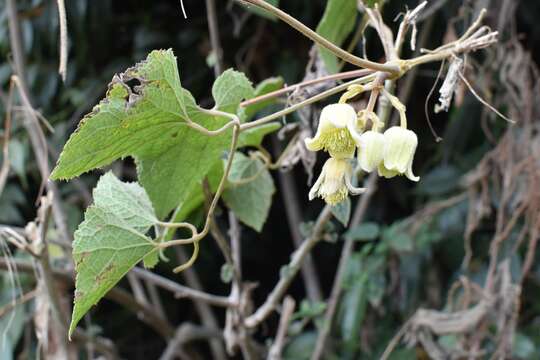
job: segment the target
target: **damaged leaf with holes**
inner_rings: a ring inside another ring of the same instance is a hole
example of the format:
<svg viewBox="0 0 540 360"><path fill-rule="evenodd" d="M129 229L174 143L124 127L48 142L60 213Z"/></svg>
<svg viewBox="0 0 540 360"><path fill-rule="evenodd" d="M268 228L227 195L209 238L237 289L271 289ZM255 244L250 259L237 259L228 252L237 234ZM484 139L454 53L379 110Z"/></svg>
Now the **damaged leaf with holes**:
<svg viewBox="0 0 540 360"><path fill-rule="evenodd" d="M93 169L103 167L118 159L130 156L135 158L140 182L150 197L158 218L162 219L174 208L186 202L193 188L200 184L230 145L232 134L231 128L218 136L209 136L187 126L188 120L211 130L218 129L231 120L227 117L212 115L200 108L191 94L181 86L176 58L170 49L150 52L146 60L114 77L105 98L81 122L77 130L68 141L51 176L52 179L69 179ZM227 69L215 82L212 90L216 109L234 114L238 112L240 101L253 97L254 91L250 81L242 73ZM127 86L133 82L140 82L138 86Z"/></svg>

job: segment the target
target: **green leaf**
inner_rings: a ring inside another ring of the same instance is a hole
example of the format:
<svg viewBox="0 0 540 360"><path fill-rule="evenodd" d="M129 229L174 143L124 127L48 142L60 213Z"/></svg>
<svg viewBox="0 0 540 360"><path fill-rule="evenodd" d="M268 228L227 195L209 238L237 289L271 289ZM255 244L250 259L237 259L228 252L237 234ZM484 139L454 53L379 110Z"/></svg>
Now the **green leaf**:
<svg viewBox="0 0 540 360"><path fill-rule="evenodd" d="M73 252L76 274L76 285L74 307L69 332L70 336L79 321L89 309L101 299L126 273L146 256L157 250L155 244L145 234L156 221L149 198L141 187L136 183L124 183L119 180L110 172L101 177L94 191L94 205L90 206L85 213L85 219L79 226L74 235Z"/></svg>
<svg viewBox="0 0 540 360"><path fill-rule="evenodd" d="M339 314L340 318L339 324L340 324L342 340L344 341L345 358L351 359L353 354L357 351L359 346L358 339L360 330L364 319L367 306L367 291L366 287L368 279L367 274L364 274L360 276L344 294L341 301Z"/></svg>
<svg viewBox="0 0 540 360"><path fill-rule="evenodd" d="M253 13L266 18L273 21L276 21L277 19L275 16L267 11L260 8L256 6L245 5L246 9ZM279 0L264 0L268 3L276 7L280 6L279 5Z"/></svg>
<svg viewBox="0 0 540 360"><path fill-rule="evenodd" d="M316 317L322 315L326 309L326 302L317 301L303 300L300 305L299 310L292 315L291 319L294 320L309 318L308 319Z"/></svg>
<svg viewBox="0 0 540 360"><path fill-rule="evenodd" d="M225 283L230 283L232 280L234 276L234 268L230 264L226 263L222 265L220 273L221 280Z"/></svg>
<svg viewBox="0 0 540 360"><path fill-rule="evenodd" d="M254 96L254 90L252 84L243 73L228 69L220 76L216 80L213 85L212 92L217 107L222 111L232 113L236 113L240 102L243 99L248 99Z"/></svg>
<svg viewBox="0 0 540 360"><path fill-rule="evenodd" d="M143 264L146 269L151 269L155 267L158 264L159 260L159 252L157 251L153 251L145 256L143 259Z"/></svg>
<svg viewBox="0 0 540 360"><path fill-rule="evenodd" d="M309 360L314 349L316 344L317 338L317 333L313 331L309 331L301 334L291 339L290 340L285 347L283 353L283 360Z"/></svg>
<svg viewBox="0 0 540 360"><path fill-rule="evenodd" d="M265 136L278 130L281 126L278 122L268 123L263 125L252 128L242 132L239 137L239 142L238 147L257 146L261 145L263 140Z"/></svg>
<svg viewBox="0 0 540 360"><path fill-rule="evenodd" d="M538 351L534 341L529 337L523 334L518 332L514 337L514 339L512 351L512 355L520 359L533 359L538 355Z"/></svg>
<svg viewBox="0 0 540 360"><path fill-rule="evenodd" d="M382 240L389 246L394 250L398 252L405 252L413 250L413 240L410 235L406 233L401 223L398 222L393 224L389 227L383 231Z"/></svg>
<svg viewBox="0 0 540 360"><path fill-rule="evenodd" d="M345 235L346 238L351 238L358 241L370 241L376 239L379 235L379 227L377 223L370 222L366 222L359 225L347 231Z"/></svg>
<svg viewBox="0 0 540 360"><path fill-rule="evenodd" d="M186 200L192 188L200 183L230 144L232 130L212 138L185 125L188 119L210 130L218 129L228 122L228 118L209 115L197 106L191 94L181 86L176 60L171 50L151 51L146 60L129 69L124 73L114 77L106 97L81 122L77 130L69 139L51 176L52 179L69 179L90 170L108 165L114 160L130 156L135 157L140 181L151 199L158 218L163 218L174 208ZM229 69L217 79L212 92L219 110L236 112L239 103L254 93L246 76ZM127 85L131 81L138 81L142 84L132 88Z"/></svg>
<svg viewBox="0 0 540 360"><path fill-rule="evenodd" d="M384 294L386 286L386 279L382 271L371 271L370 274L367 286L367 296L369 301L372 306L377 308L380 307Z"/></svg>
<svg viewBox="0 0 540 360"><path fill-rule="evenodd" d="M248 146L257 146L261 144L264 136L275 131L280 128L280 123L269 123L256 128L253 128L241 133L239 140L239 147ZM192 188L175 217L174 222L181 222L194 210L203 204L204 200L204 195L202 185L203 184L199 183ZM211 189L214 193L218 186L220 180L223 175L223 162L218 159L207 175Z"/></svg>
<svg viewBox="0 0 540 360"><path fill-rule="evenodd" d="M409 360L416 359L418 358L415 349L397 349L391 353L388 359L391 360Z"/></svg>
<svg viewBox="0 0 540 360"><path fill-rule="evenodd" d="M351 213L351 202L350 198L347 197L345 200L331 207L331 211L335 218L346 227L349 221Z"/></svg>
<svg viewBox="0 0 540 360"><path fill-rule="evenodd" d="M264 168L264 164L258 159L252 159L238 152L235 156L229 177L231 181L239 181L253 177L257 175L253 180L247 183L235 186L234 184L223 193L223 198L226 204L236 215L243 223L260 232L267 218L272 202L272 196L275 191L274 182L268 170Z"/></svg>
<svg viewBox="0 0 540 360"><path fill-rule="evenodd" d="M317 33L338 46L341 46L347 37L354 28L358 12L356 5L356 0L328 0L323 16L316 29ZM338 58L329 51L319 46L320 53L327 70L330 73L335 73L339 71L339 67Z"/></svg>
<svg viewBox="0 0 540 360"><path fill-rule="evenodd" d="M283 78L279 77L273 77L265 80L258 84L255 90L254 97L258 97L272 92L278 90L282 88L284 84ZM242 116L247 122L256 115L256 113L269 106L277 102L276 98L271 98L246 106L243 110Z"/></svg>
<svg viewBox="0 0 540 360"><path fill-rule="evenodd" d="M100 208L105 209L121 219L130 227L139 232L146 232L148 228L157 222L152 205L144 189L136 183L124 183L118 180L110 171L101 177L96 187L93 191L94 202L94 206Z"/></svg>

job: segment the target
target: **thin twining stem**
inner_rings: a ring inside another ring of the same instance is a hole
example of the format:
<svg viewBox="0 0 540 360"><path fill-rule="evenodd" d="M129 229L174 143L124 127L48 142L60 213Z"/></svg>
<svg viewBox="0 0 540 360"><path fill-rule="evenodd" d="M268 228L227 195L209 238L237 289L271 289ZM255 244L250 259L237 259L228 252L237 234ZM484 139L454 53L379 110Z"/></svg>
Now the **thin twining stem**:
<svg viewBox="0 0 540 360"><path fill-rule="evenodd" d="M159 221L158 220L157 225L167 228L177 229L178 228L186 228L192 231L192 232L196 232L196 229L194 225L190 223L186 222L175 223L173 222L163 222Z"/></svg>
<svg viewBox="0 0 540 360"><path fill-rule="evenodd" d="M395 74L400 73L400 66L395 63L390 63L382 64L363 59L354 55L335 45L331 42L318 34L293 17L281 10L262 0L236 0L237 2L254 5L263 9L269 12L288 24L295 29L316 43L325 48L344 61L363 68Z"/></svg>
<svg viewBox="0 0 540 360"><path fill-rule="evenodd" d="M374 72L370 69L361 69L357 70L348 71L330 75L323 76L315 79L308 80L282 88L260 96L250 99L244 101L240 103L240 107L245 107L270 99L281 96L290 92L296 91L301 88L311 86L323 82L330 81L343 80L347 79L360 77L368 75Z"/></svg>
<svg viewBox="0 0 540 360"><path fill-rule="evenodd" d="M225 185L231 169L234 156L238 144L238 140L240 129L239 123L233 120L233 132L229 156L224 170L224 174L221 179L215 194L208 210L203 230L199 233L195 232L189 239L180 239L163 242L157 245L160 248L166 248L172 246L189 244L190 243L196 243L206 236L209 232L211 219L218 202L225 187ZM174 269L173 272L178 272L185 269L185 264ZM194 256L196 257L198 250L198 243L194 249ZM177 223L182 225L179 227L189 227L193 233L193 228L186 226L185 223ZM221 114L226 114L237 119L235 115L224 113ZM192 265L188 261L188 266ZM168 224L174 224L173 222Z"/></svg>
<svg viewBox="0 0 540 360"><path fill-rule="evenodd" d="M197 228L193 224L186 222L175 223L173 222L164 222L158 221L156 225L163 227L167 229L158 239L158 248L165 248L169 246L162 244L168 243L174 241L174 243L178 245L183 244L190 244L195 242L195 237L197 236L198 232ZM177 239L167 242L163 241L170 228L171 229L179 229L182 228L188 229L191 233L191 237L184 239Z"/></svg>
<svg viewBox="0 0 540 360"><path fill-rule="evenodd" d="M303 107L319 101L323 99L345 90L350 86L356 84L362 84L372 82L375 78L377 74L371 74L348 82L337 86L305 100L277 112L248 123L242 124L240 128L242 131L256 127L274 120L289 114ZM367 85L364 90L371 90L373 86Z"/></svg>
<svg viewBox="0 0 540 360"><path fill-rule="evenodd" d="M214 116L220 116L227 117L232 120L228 122L220 128L215 130L210 130L195 122L190 119L186 119L186 125L208 136L216 136L221 134L233 126L237 125L241 124L239 118L234 114L229 113L217 110L218 109L208 109L200 108L199 110L204 113Z"/></svg>
<svg viewBox="0 0 540 360"><path fill-rule="evenodd" d="M192 266L196 260L198 256L199 252L199 241L195 241L194 243L193 241L194 250L191 257L190 258L187 262L173 269L173 272L176 273L182 272L184 270Z"/></svg>
<svg viewBox="0 0 540 360"><path fill-rule="evenodd" d="M351 85L368 83L374 80L376 76L376 72L356 79L337 86L284 109L254 121L239 125L240 121L236 115L214 109L200 109L201 111L210 115L227 117L231 119L230 121L217 130L209 130L197 123L189 119L186 121L186 125L208 136L216 136L221 134L233 126L238 126L240 132L257 127L284 116L289 114L303 107L316 102L345 90ZM365 87L365 91L373 89L369 85Z"/></svg>

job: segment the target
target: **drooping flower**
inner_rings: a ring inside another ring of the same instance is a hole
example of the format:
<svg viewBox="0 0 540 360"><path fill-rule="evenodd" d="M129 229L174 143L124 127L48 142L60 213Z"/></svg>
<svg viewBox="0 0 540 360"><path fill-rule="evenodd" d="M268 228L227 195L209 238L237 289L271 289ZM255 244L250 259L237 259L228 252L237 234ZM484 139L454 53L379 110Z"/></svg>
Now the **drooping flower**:
<svg viewBox="0 0 540 360"><path fill-rule="evenodd" d="M413 181L419 181L419 177L414 175L412 169L412 164L418 141L416 134L412 131L402 127L395 126L388 129L384 132L384 144L383 161L379 164L378 171L379 175L388 178L398 175L404 175L409 179Z"/></svg>
<svg viewBox="0 0 540 360"><path fill-rule="evenodd" d="M306 147L311 151L317 151L321 150L328 151L331 157L338 159L352 158L359 139L359 135L357 131L357 114L353 107L347 104L332 104L327 106L322 110L317 131L314 137L305 140Z"/></svg>
<svg viewBox="0 0 540 360"><path fill-rule="evenodd" d="M383 134L371 130L363 133L359 138L358 157L358 163L361 169L367 172L371 172L379 166L383 160L385 139Z"/></svg>
<svg viewBox="0 0 540 360"><path fill-rule="evenodd" d="M348 159L341 159L329 158L325 163L319 177L309 192L309 199L312 200L318 196L324 199L327 204L334 205L342 201L347 197L349 193L356 195L364 192L365 188L357 188L353 186L351 182L352 172L352 167Z"/></svg>

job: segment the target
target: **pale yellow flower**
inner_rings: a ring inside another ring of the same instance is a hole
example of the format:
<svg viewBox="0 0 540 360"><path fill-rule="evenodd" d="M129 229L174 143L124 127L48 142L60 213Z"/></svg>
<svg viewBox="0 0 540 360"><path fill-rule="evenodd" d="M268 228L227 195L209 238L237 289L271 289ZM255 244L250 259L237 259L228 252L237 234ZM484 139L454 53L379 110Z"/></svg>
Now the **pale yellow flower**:
<svg viewBox="0 0 540 360"><path fill-rule="evenodd" d="M419 177L414 175L412 169L412 163L418 142L417 135L412 131L402 127L395 126L388 129L384 132L384 146L383 161L379 164L378 171L379 175L389 178L399 175L404 175L409 179L413 181L419 181Z"/></svg>
<svg viewBox="0 0 540 360"><path fill-rule="evenodd" d="M358 163L361 169L367 172L371 172L379 166L383 160L385 140L384 135L378 132L369 130L363 133L359 138L358 157Z"/></svg>
<svg viewBox="0 0 540 360"><path fill-rule="evenodd" d="M341 159L329 158L324 165L320 175L316 182L313 186L309 193L309 199L312 200L317 196L323 198L325 202L331 205L334 205L342 201L347 197L349 193L356 195L365 191L365 188L357 188L353 186L351 182L352 172L352 167L348 159Z"/></svg>
<svg viewBox="0 0 540 360"><path fill-rule="evenodd" d="M357 114L353 107L347 104L332 104L327 106L322 110L317 131L314 137L306 139L305 142L307 149L311 151L317 151L321 150L328 151L331 157L338 159L352 158L358 142L359 135L357 131Z"/></svg>

